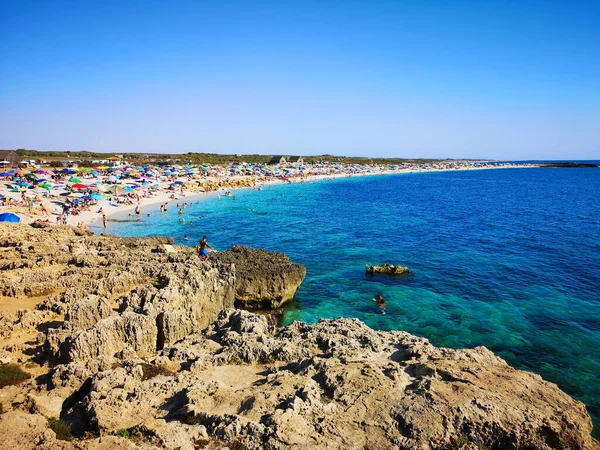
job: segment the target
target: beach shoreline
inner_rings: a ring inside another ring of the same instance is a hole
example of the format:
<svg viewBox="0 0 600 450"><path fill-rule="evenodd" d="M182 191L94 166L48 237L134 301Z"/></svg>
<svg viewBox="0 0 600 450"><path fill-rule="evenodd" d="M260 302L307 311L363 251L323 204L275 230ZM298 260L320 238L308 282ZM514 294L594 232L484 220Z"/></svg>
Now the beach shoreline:
<svg viewBox="0 0 600 450"><path fill-rule="evenodd" d="M302 181L307 183L358 177L371 176L404 175L417 174L440 173L463 171L492 170L499 169L514 169L537 168L537 166L525 166L507 167L499 166L501 167L470 168L447 170L442 169L417 171L413 170L395 171L389 171L378 173L367 173L351 175L342 174L310 176ZM175 201L192 202L200 200L208 200L225 191L225 190L214 192L196 192L182 196L178 196L174 199L170 199L170 194L161 194L150 199L142 199L140 206L140 215L144 215L151 207L153 212L158 205ZM135 210L136 205L127 205L120 208L107 214L108 223L117 218L124 217ZM86 211L86 215L80 218L88 226L92 228L102 228L102 223L101 216L90 216ZM276 186L286 184L297 184L302 180L295 180L288 182L276 179L263 184L260 186ZM241 187L229 189L230 192L238 192L249 189L249 187Z"/></svg>
<svg viewBox="0 0 600 450"><path fill-rule="evenodd" d="M484 170L532 168L536 168L540 165L528 164L524 165L510 164L479 167L475 166L444 168L418 168L380 169L372 171L357 173L312 174L287 179L277 178L246 177L246 185L238 186L227 186L233 180L238 181L244 177L236 176L222 178L216 177L210 177L193 180L227 184L218 190L208 192L188 190L178 192L165 190L170 183L165 181L158 182L159 190L130 204L116 204L106 199L75 215L67 215L66 220L67 225L90 228L99 233L103 233L102 214L106 216L108 234L110 227L110 222L118 218L130 216L139 205L141 215L148 214L149 209L152 213L158 205L179 202L201 201L228 191L235 192L253 187L274 186L289 183L317 182L322 181L367 176L402 175ZM21 221L25 223L31 223L39 220L54 224L60 213L52 203L58 204L59 198L42 197L40 204L50 211L46 216L36 210L27 211L23 208L15 210L5 206L0 206L0 213L7 212L15 212L21 217ZM6 189L0 188L0 194L13 199L17 198L21 193L10 192Z"/></svg>

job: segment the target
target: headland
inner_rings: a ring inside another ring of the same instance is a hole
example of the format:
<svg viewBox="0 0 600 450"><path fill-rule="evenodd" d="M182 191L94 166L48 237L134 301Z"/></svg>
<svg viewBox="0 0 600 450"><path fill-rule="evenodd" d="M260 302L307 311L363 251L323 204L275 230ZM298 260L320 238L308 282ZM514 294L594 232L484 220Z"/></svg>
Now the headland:
<svg viewBox="0 0 600 450"><path fill-rule="evenodd" d="M0 224L2 310L0 317L2 387L0 391L0 435L6 448L77 449L142 448L146 449L377 448L433 449L462 448L599 448L590 434L593 426L584 406L535 374L514 369L483 346L461 351L435 347L426 340L401 331L377 332L355 319L325 320L311 326L297 322L279 329L270 315L252 313L234 306L277 305L288 300L304 277L303 269L282 255L242 248L222 252L223 256L200 261L193 249L174 245L169 238L125 238L95 235L75 227L34 224Z"/></svg>

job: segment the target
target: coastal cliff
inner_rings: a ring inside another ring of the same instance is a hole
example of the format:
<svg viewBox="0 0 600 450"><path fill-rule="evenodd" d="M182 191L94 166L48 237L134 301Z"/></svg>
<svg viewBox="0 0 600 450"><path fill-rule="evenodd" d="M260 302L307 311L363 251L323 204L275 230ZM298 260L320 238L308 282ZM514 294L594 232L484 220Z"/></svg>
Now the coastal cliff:
<svg viewBox="0 0 600 450"><path fill-rule="evenodd" d="M237 246L203 263L189 247L177 246L168 238L126 238L94 236L70 227L41 227L1 224L0 229L0 370L15 364L32 377L5 383L0 391L0 438L7 448L86 449L135 448L181 449L388 448L424 449L461 448L599 448L591 436L592 423L583 405L537 375L514 369L486 349L454 350L434 347L426 340L401 331L377 332L356 319L325 320L311 326L298 322L278 329L267 317L232 308L251 304L275 307L292 297L306 271L283 256Z"/></svg>

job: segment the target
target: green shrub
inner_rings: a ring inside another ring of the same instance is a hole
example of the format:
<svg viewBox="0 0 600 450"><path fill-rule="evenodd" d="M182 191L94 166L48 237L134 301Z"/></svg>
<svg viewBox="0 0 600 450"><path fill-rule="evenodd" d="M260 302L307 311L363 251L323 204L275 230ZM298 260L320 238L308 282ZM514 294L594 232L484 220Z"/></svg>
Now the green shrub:
<svg viewBox="0 0 600 450"><path fill-rule="evenodd" d="M64 422L63 420L51 417L52 418L48 418L48 422L49 426L56 434L56 438L60 440L71 441L73 438L70 425Z"/></svg>
<svg viewBox="0 0 600 450"><path fill-rule="evenodd" d="M19 365L15 364L5 364L0 366L0 389L11 385L15 385L20 383L25 380L29 379L31 375L21 369Z"/></svg>
<svg viewBox="0 0 600 450"><path fill-rule="evenodd" d="M140 443L140 434L135 428L133 429L120 429L113 433L115 436L132 441L133 443L138 444Z"/></svg>

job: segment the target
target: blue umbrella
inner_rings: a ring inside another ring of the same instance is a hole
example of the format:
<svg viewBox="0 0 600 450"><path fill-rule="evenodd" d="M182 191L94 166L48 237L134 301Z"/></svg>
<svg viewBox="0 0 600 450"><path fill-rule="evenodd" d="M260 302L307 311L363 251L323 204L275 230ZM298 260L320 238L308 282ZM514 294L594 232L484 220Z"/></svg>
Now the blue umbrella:
<svg viewBox="0 0 600 450"><path fill-rule="evenodd" d="M124 188L123 189L123 190L128 191L133 191L133 188L131 187L126 187Z"/></svg>
<svg viewBox="0 0 600 450"><path fill-rule="evenodd" d="M16 215L12 213L3 213L1 214L0 215L0 222L12 222L16 223L20 222L21 219Z"/></svg>
<svg viewBox="0 0 600 450"><path fill-rule="evenodd" d="M12 174L8 172L0 172L0 177L2 177L11 176Z"/></svg>
<svg viewBox="0 0 600 450"><path fill-rule="evenodd" d="M90 197L95 200L104 200L105 198L102 194L94 193L92 193Z"/></svg>
<svg viewBox="0 0 600 450"><path fill-rule="evenodd" d="M185 183L181 181L177 181L172 184L177 185L182 185Z"/></svg>

